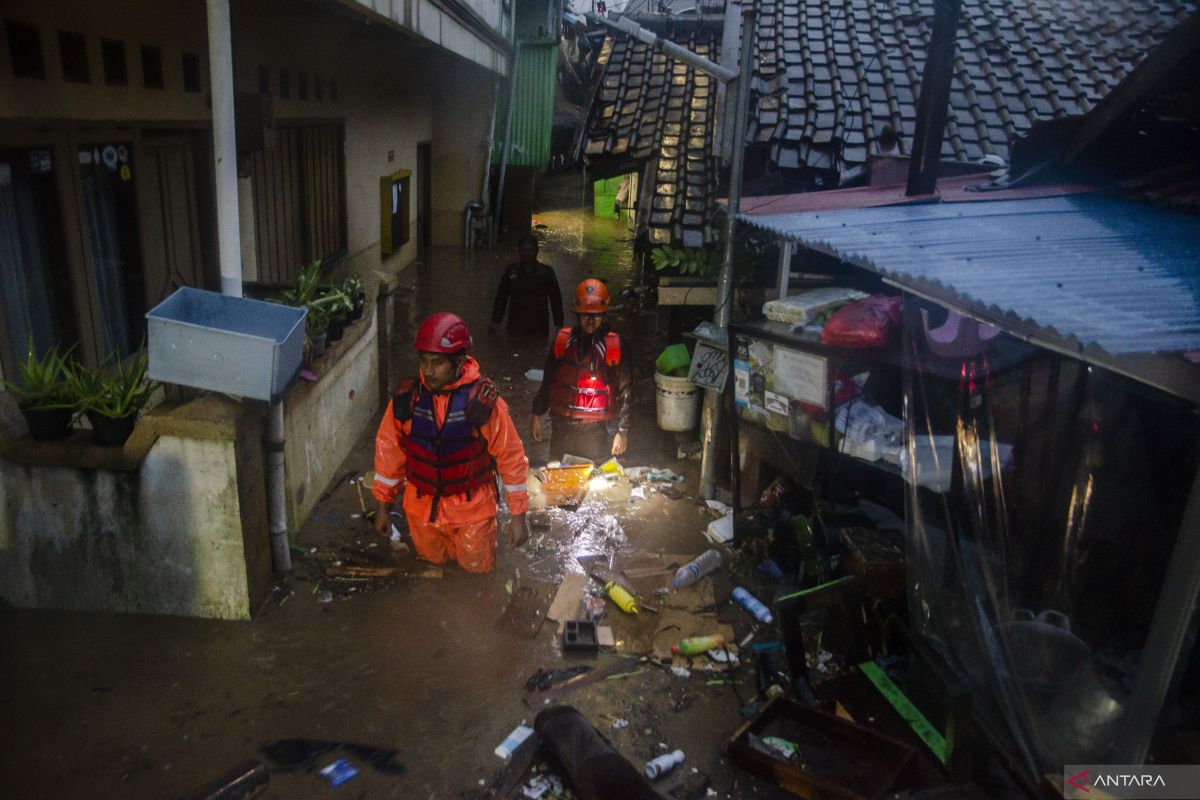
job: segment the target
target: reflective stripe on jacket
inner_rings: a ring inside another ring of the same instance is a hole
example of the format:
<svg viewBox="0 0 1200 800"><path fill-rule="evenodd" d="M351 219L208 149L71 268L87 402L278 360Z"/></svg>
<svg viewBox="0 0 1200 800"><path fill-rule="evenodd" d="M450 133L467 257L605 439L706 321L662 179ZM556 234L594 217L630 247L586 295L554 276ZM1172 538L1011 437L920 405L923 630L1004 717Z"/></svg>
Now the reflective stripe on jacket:
<svg viewBox="0 0 1200 800"><path fill-rule="evenodd" d="M401 443L401 437L411 433L412 420L402 421L396 418L393 398L389 403L379 426L376 438L375 467L376 477L372 492L376 499L390 504L403 490L404 508L410 517L427 521L432 515L434 498L408 482L408 460ZM497 396L490 418L478 428L503 483L510 512L515 515L525 513L528 506L527 478L528 461L504 399ZM439 522L448 525L473 522L495 516L497 509L496 494L487 490L439 497L436 516ZM478 363L468 356L459 380L446 387L447 391L433 394L434 419L439 424L445 423L450 405L450 391L462 384L477 381L480 376Z"/></svg>
<svg viewBox="0 0 1200 800"><path fill-rule="evenodd" d="M571 327L558 331L553 346L555 361L552 373L546 378L550 381L549 404L551 413L563 417L588 421L608 421L614 414L612 371L621 362L620 338L614 331L592 339L591 346L583 350Z"/></svg>

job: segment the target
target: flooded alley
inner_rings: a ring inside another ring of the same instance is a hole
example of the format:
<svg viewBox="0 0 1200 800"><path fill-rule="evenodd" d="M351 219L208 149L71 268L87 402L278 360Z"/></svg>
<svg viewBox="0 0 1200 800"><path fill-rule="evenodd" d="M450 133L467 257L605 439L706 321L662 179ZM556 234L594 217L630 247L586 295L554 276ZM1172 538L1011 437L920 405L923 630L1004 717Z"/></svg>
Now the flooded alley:
<svg viewBox="0 0 1200 800"><path fill-rule="evenodd" d="M675 460L675 438L655 429L651 362L661 346L653 313L616 297L641 281L627 231L619 222L588 217L569 205L580 181L561 177L536 215L542 260L555 268L565 292L584 276L602 276L613 290L615 324L636 348L636 408L625 467L650 466L673 471L685 480L666 493L653 492L654 483L597 479L580 507L539 512L529 543L514 552L500 542L495 573L468 576L452 565L423 572L410 553L393 553L361 517L359 477L372 469L374 425L366 431L303 527L292 535L295 571L276 580L276 591L253 622L4 609L0 614L0 762L5 797L180 798L261 754L264 744L289 737L350 742L395 750L404 774L370 769L359 760L360 775L337 791L312 768L272 772L263 797L465 798L479 796L503 764L492 751L516 725L531 723L539 708L526 705L527 683L537 672L584 666L609 676L565 696L636 765L681 748L687 760L660 788L683 786L696 798L710 787L721 797L774 796L728 766L721 746L741 721L739 709L755 695L753 672L695 672L679 678L653 654L654 631L617 628L617 652L598 655L566 654L555 621L540 619L564 576L583 574L579 556L608 570L661 554L674 555L635 586L667 586L674 567L708 545L701 533L714 517L695 498L697 462ZM488 337L487 324L498 274L513 252L509 241L496 254L437 248L399 276L393 357L400 375L416 368L411 343L414 324L436 309L462 314L475 333L475 356L500 385L523 436L528 434L529 404L537 385L524 372L541 367L548 342ZM330 578L331 564L413 565L406 578ZM545 462L545 444L530 449L533 463ZM669 629L660 638L659 649L683 635ZM601 625L623 614L610 604ZM727 605L719 616L733 620L741 611Z"/></svg>

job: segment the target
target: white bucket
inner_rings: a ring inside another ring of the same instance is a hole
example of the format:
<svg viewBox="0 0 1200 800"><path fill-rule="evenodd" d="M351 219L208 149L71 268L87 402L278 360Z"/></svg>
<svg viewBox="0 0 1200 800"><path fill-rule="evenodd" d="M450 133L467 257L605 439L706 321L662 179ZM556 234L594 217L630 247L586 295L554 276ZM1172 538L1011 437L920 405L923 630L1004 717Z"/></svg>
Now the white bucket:
<svg viewBox="0 0 1200 800"><path fill-rule="evenodd" d="M654 376L656 387L656 414L657 424L660 429L668 431L686 431L694 429L697 423L701 394L697 386L685 377L674 377L655 372Z"/></svg>

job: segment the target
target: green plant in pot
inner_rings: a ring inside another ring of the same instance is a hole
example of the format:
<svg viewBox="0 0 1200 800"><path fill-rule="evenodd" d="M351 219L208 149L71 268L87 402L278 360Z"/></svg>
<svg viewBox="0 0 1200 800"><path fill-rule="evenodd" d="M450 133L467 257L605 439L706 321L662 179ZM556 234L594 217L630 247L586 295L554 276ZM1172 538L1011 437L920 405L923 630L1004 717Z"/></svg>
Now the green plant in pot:
<svg viewBox="0 0 1200 800"><path fill-rule="evenodd" d="M308 305L307 309L306 324L306 333L311 345L312 357L318 357L324 353L326 347L329 322L328 312L321 306Z"/></svg>
<svg viewBox="0 0 1200 800"><path fill-rule="evenodd" d="M56 345L38 357L30 336L25 360L17 364L19 383L4 382L15 397L28 425L33 439L43 441L60 439L69 435L72 422L77 411L79 398L76 392L74 378L78 367L72 355L74 346L61 353Z"/></svg>
<svg viewBox="0 0 1200 800"><path fill-rule="evenodd" d="M81 367L77 370L77 384L80 395L80 406L91 423L96 443L106 446L122 446L132 433L140 411L146 406L159 383L148 378L148 354L144 347L123 361L115 352L96 369L91 370Z"/></svg>
<svg viewBox="0 0 1200 800"><path fill-rule="evenodd" d="M309 303L310 314L314 309L319 309L326 315L328 322L328 330L327 341L330 343L341 340L346 322L352 310L352 304L349 298L338 286L325 287L321 295Z"/></svg>
<svg viewBox="0 0 1200 800"><path fill-rule="evenodd" d="M349 320L351 323L361 318L363 314L365 306L365 294L362 289L363 286L361 277L356 275L351 275L342 283L342 290L350 302L352 309L350 313Z"/></svg>

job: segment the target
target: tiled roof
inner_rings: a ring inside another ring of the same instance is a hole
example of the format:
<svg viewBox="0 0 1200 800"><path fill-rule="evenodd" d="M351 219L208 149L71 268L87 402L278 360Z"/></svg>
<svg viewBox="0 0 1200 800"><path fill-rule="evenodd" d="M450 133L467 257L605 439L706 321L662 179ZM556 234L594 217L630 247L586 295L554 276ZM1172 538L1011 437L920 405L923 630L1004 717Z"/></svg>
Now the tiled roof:
<svg viewBox="0 0 1200 800"><path fill-rule="evenodd" d="M658 243L676 241L695 248L712 240L711 220L719 166L713 156L717 83L714 79L626 37L606 38L598 59L603 70L589 114L583 148L593 174L641 171L639 227L648 230L651 241ZM721 32L718 26L691 26L690 30L676 34L672 39L705 57L716 61Z"/></svg>
<svg viewBox="0 0 1200 800"><path fill-rule="evenodd" d="M759 0L757 30L759 97L747 141L768 143L771 161L780 169L806 167L842 171L865 162L887 125L899 134L898 152L909 153L915 124L917 100L932 21L933 1L911 2L889 0ZM989 153L1007 159L1009 140L1038 120L1086 113L1173 27L1196 8L1196 2L1140 0L962 0L948 120L941 154L947 159L977 161Z"/></svg>
<svg viewBox="0 0 1200 800"><path fill-rule="evenodd" d="M722 14L724 9L724 0L630 0L621 10L622 14L628 15L635 14L666 14L674 16L684 16L698 13L707 15L712 14Z"/></svg>
<svg viewBox="0 0 1200 800"><path fill-rule="evenodd" d="M758 0L755 89L746 143L766 147L772 169L802 177L801 170L825 170L833 185L872 154L883 152L879 138L888 126L898 134L893 153L908 154L915 126L916 105L933 14L933 0ZM1121 80L1168 32L1198 7L1193 0L963 0L942 157L975 163L988 154L1008 160L1010 140L1040 120L1084 114ZM717 161L712 157L716 83L620 35L606 39L601 56L604 71L588 114L582 149L590 166L628 172L663 147L662 162L642 190L662 199L638 221L654 241L681 241L691 246L706 242L714 201ZM720 31L695 28L673 39L717 61Z"/></svg>

